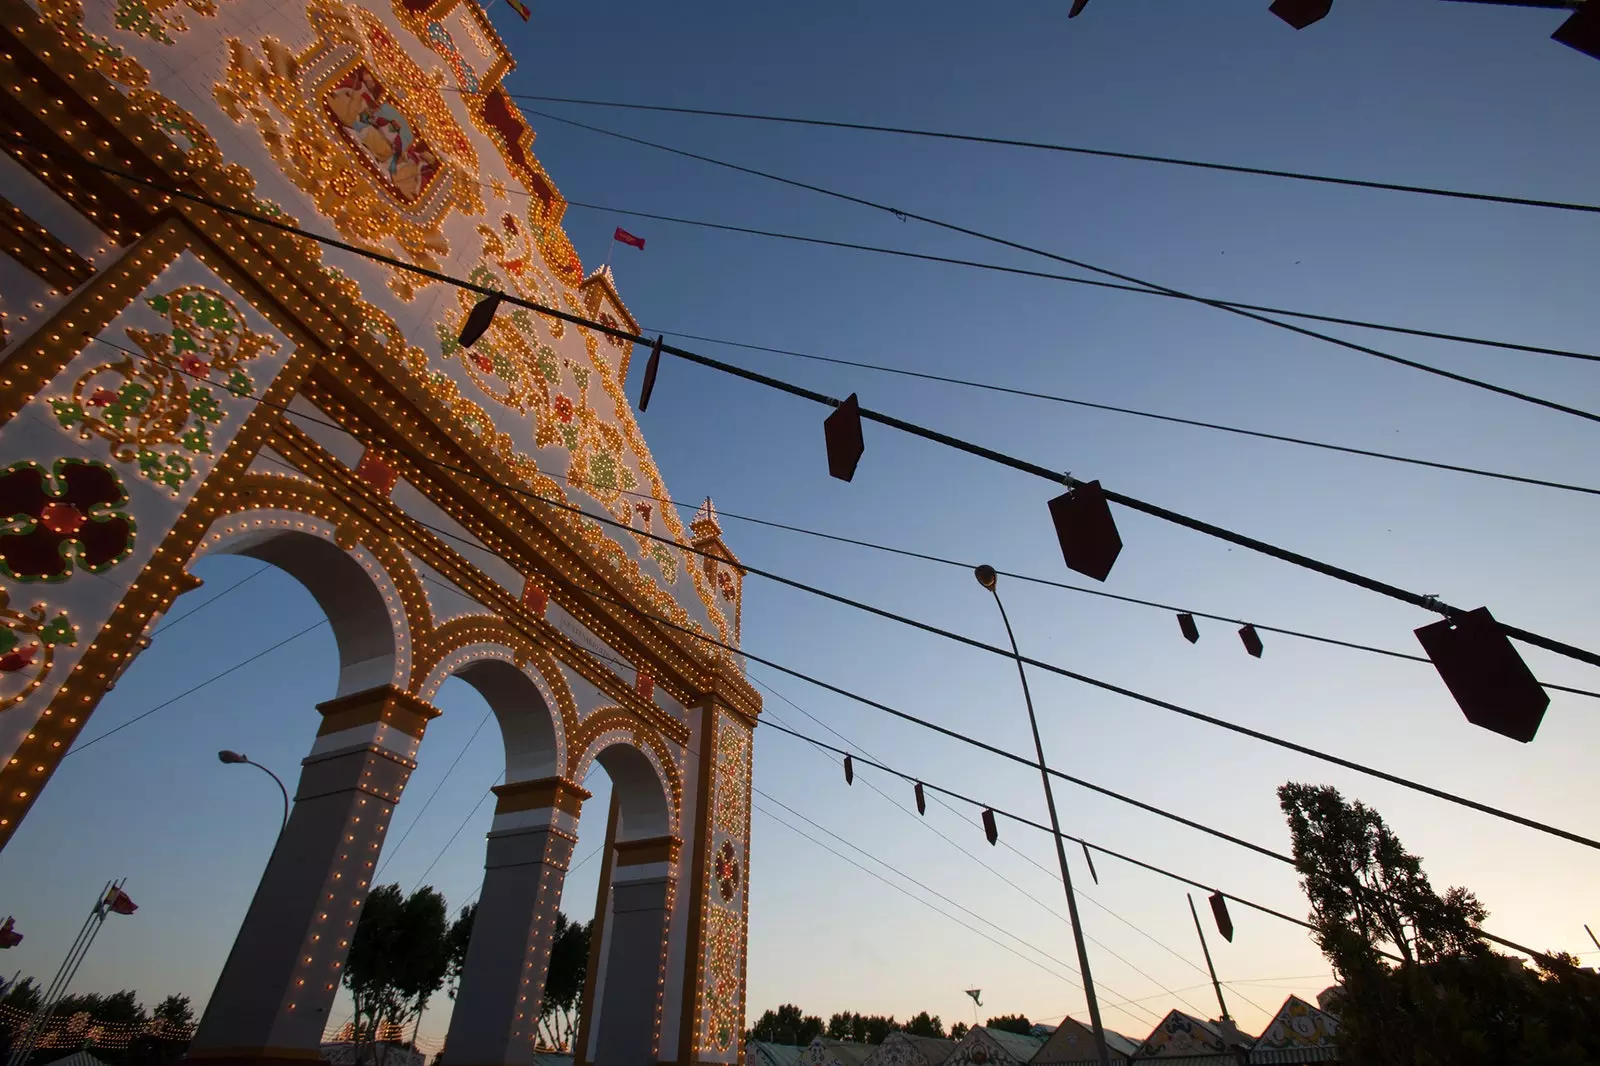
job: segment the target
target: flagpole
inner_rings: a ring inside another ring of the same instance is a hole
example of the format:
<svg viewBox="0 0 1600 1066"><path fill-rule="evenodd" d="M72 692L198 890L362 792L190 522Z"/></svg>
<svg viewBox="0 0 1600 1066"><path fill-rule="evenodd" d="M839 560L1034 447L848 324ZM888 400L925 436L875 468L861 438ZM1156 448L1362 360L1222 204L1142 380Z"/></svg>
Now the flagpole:
<svg viewBox="0 0 1600 1066"><path fill-rule="evenodd" d="M95 905L69 950L34 1014L8 1060L8 1066L23 1066L36 1048L55 1010L104 921L105 915L104 902L117 882L108 881L97 898Z"/></svg>
<svg viewBox="0 0 1600 1066"><path fill-rule="evenodd" d="M615 234L608 245L608 252L605 261L605 269L609 270L609 264L616 241Z"/></svg>

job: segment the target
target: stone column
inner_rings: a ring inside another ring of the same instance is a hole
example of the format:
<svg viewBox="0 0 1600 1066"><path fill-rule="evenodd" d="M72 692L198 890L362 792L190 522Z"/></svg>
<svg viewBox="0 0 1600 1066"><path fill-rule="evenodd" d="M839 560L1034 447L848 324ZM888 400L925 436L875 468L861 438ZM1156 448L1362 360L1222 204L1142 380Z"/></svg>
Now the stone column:
<svg viewBox="0 0 1600 1066"><path fill-rule="evenodd" d="M674 900L680 839L670 836L615 842L612 858L609 907L605 922L591 1026L595 1034L593 1062L607 1066L645 1066L656 1062L665 964L668 919Z"/></svg>
<svg viewBox="0 0 1600 1066"><path fill-rule="evenodd" d="M534 1049L557 912L576 837L581 804L591 794L564 778L554 777L497 786L495 818L488 839L485 876L446 1043L451 1066L532 1066Z"/></svg>
<svg viewBox="0 0 1600 1066"><path fill-rule="evenodd" d="M241 1066L289 1066L319 1059L321 1042L359 913L365 900L392 811L415 764L414 757L426 724L438 711L393 686L385 685L323 703L318 708L324 717L311 753L304 761L291 817L275 848L188 1052L190 1059Z"/></svg>

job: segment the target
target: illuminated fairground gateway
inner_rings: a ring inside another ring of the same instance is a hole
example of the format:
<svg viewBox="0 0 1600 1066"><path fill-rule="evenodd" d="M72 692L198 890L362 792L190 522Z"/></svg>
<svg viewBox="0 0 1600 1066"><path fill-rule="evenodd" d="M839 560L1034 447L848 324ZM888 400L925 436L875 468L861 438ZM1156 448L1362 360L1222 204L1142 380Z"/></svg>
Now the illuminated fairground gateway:
<svg viewBox="0 0 1600 1066"><path fill-rule="evenodd" d="M483 339L464 351L456 337L478 294L298 237L107 173L106 166L632 332L636 328L605 270L585 276L561 225L565 202L532 153L534 134L501 85L513 62L479 6L460 0L0 0L0 286L4 302L0 434L0 848L10 837L103 697L173 601L199 584L187 571L203 554L242 553L282 567L316 596L336 632L341 672L301 772L295 804L207 1008L189 1057L233 1064L315 1060L353 927L442 681L453 674L476 686L496 712L506 750L473 940L446 1044L450 1066L530 1063L552 927L593 762L614 782L594 939L576 1054L580 1064L733 1063L742 1057L751 739L760 704L737 659L743 571L724 545L710 501L684 529L622 392L631 347L593 329L505 304Z"/></svg>

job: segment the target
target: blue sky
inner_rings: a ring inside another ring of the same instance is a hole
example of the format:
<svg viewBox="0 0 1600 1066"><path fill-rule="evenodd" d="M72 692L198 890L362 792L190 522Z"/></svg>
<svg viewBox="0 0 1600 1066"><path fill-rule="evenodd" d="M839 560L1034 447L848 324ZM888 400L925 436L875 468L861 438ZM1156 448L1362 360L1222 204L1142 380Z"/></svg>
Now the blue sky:
<svg viewBox="0 0 1600 1066"><path fill-rule="evenodd" d="M1298 35L1251 3L1097 2L1069 25L1060 5L537 4L526 27L501 3L492 13L520 60L513 91L780 112L930 127L1592 203L1600 153L1592 107L1600 65L1547 40L1560 14L1413 0L1343 0L1325 22ZM623 298L648 330L680 331L970 377L1098 401L1592 485L1597 427L1196 306L1047 282L717 233L571 208L567 227L587 265L600 262L619 223L649 242L612 255ZM891 203L1202 294L1585 351L1600 325L1596 220L1584 216L995 148L550 105L551 111ZM1600 646L1593 499L700 344L706 351L969 438L1404 586L1590 647ZM985 1013L1082 1014L1048 838L1002 821L1003 847L937 804L917 826L909 787L862 767L848 789L837 766L797 740L766 730L757 743L748 1005L973 1018L963 988L984 988ZM49 976L103 880L124 875L141 911L106 928L75 987L206 998L268 854L280 809L270 781L213 755L234 747L292 778L336 676L332 637L324 628L67 760L0 861L0 898L28 937L6 967ZM1600 737L1595 701L1556 693L1538 740L1525 747L1468 726L1428 667L1270 635L1257 662L1216 622L1192 648L1162 612L1009 581L1002 589L1026 653L1577 830L1595 822L1592 758ZM854 483L826 478L818 407L670 361L642 426L674 494L690 506L709 493L722 509L1069 581L1047 521L1048 484L873 427ZM1536 946L1581 951L1600 855L1036 671L1031 679L1052 764L1264 844L1288 847L1272 789L1287 779L1333 783L1381 810L1436 879L1478 891L1496 932ZM752 652L1023 752L1028 726L1011 664L754 579L746 585L745 644ZM534 118L538 155L567 197L595 203L1054 270L1048 262ZM1424 613L1135 515L1118 513L1125 548L1108 590L1409 651ZM1071 852L1107 1024L1140 1037L1174 1004L1214 1014L1181 887L1107 858L1097 887ZM433 883L457 906L475 892L491 805L477 803L504 763L482 699L452 680L395 823L394 842L383 881ZM745 560L989 641L1005 639L991 602L965 572L725 520L728 542ZM288 577L271 571L156 640L94 716L94 736L319 618L316 604ZM751 670L805 710L768 697L772 717L811 734L837 729L855 750L1043 820L1037 777L756 666ZM1064 784L1057 795L1066 829L1299 915L1306 907L1287 868ZM1236 940L1212 945L1231 1006L1249 1030L1290 991L1313 996L1330 978L1303 930L1235 908ZM1577 362L1341 329L1342 336L1583 407L1600 408L1600 378ZM896 882L900 870L982 917L932 902L1038 965L915 903L779 824L763 807ZM201 563L198 602L261 565L219 558ZM1528 651L1541 678L1597 688L1593 669ZM588 917L599 863L589 859L569 878L564 910ZM576 853L581 861L602 841L606 793L601 771ZM883 860L884 868L777 806L780 802ZM443 1035L443 1004L423 1029Z"/></svg>

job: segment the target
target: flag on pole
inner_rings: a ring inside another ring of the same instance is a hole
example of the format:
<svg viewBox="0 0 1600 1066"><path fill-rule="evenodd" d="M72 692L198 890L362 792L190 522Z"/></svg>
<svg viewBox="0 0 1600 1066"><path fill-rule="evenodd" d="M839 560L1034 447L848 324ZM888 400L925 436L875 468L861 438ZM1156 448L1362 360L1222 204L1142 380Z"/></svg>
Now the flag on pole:
<svg viewBox="0 0 1600 1066"><path fill-rule="evenodd" d="M14 930L14 919L8 916L4 923L0 923L0 949L15 947L24 939L23 935Z"/></svg>
<svg viewBox="0 0 1600 1066"><path fill-rule="evenodd" d="M981 990L977 989L964 990L968 996L972 998L976 1006L981 1006Z"/></svg>
<svg viewBox="0 0 1600 1066"><path fill-rule="evenodd" d="M105 899L105 905L113 912L124 915L131 915L137 910L137 906L125 892L119 887L114 886L108 893Z"/></svg>
<svg viewBox="0 0 1600 1066"><path fill-rule="evenodd" d="M507 0L507 2L525 22L531 18L531 9L521 0Z"/></svg>
<svg viewBox="0 0 1600 1066"><path fill-rule="evenodd" d="M645 247L645 239L634 235L619 227L615 231L613 239L629 245L643 251Z"/></svg>

